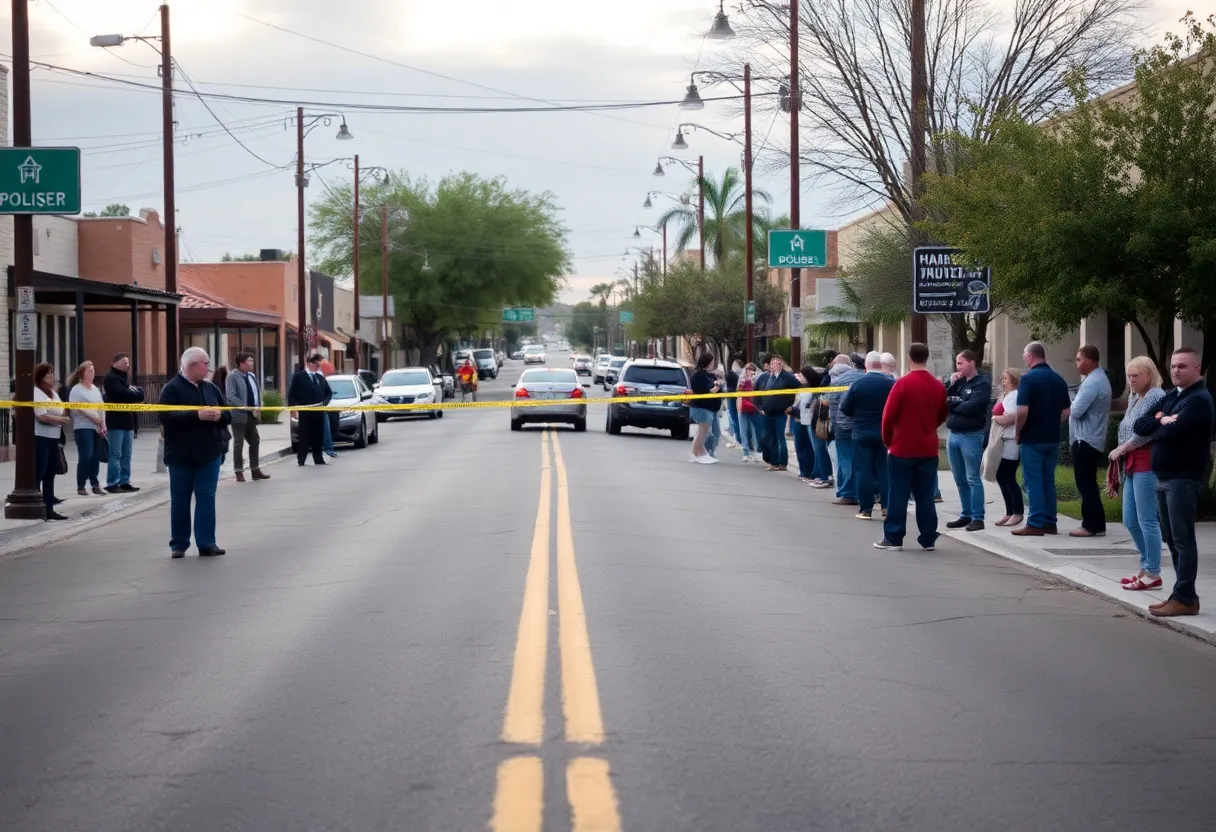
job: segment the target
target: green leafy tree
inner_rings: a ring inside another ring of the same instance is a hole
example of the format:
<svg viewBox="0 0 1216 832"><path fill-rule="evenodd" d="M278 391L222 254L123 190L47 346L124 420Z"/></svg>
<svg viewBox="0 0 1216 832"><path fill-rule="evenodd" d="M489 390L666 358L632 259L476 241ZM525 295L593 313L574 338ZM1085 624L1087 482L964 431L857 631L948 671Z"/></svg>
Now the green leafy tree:
<svg viewBox="0 0 1216 832"><path fill-rule="evenodd" d="M225 252L221 257L221 262L261 262L261 258L260 254L250 253L245 253L234 255L229 252ZM278 259L281 262L289 262L294 255L292 252L281 252Z"/></svg>
<svg viewBox="0 0 1216 832"><path fill-rule="evenodd" d="M130 216L130 210L128 206L124 204L114 203L108 205L99 212L86 212L82 215L89 218L106 217L122 218Z"/></svg>
<svg viewBox="0 0 1216 832"><path fill-rule="evenodd" d="M470 173L451 174L435 183L403 173L389 177L387 183L362 190L365 209L360 227L360 278L364 285L379 285L382 257L387 255L390 290L396 300L397 317L424 364L433 362L439 344L452 335L479 340L500 327L503 306L545 307L554 301L571 264L553 196L509 189L502 178L485 179ZM317 268L332 274L352 273L351 187L333 187L310 211L312 242L321 256ZM388 206L387 253L381 251L382 206Z"/></svg>
<svg viewBox="0 0 1216 832"><path fill-rule="evenodd" d="M718 182L707 175L699 182L705 193L705 235L707 255L712 255L715 264L722 264L731 256L743 252L746 225L744 180L738 168L728 167ZM679 205L670 209L658 219L657 228L675 224L677 228L675 244L677 252L685 251L697 236L697 211L695 206ZM765 190L753 189L753 226L759 240L763 233L767 219L767 205L771 198ZM697 188L698 180L693 179L693 190Z"/></svg>

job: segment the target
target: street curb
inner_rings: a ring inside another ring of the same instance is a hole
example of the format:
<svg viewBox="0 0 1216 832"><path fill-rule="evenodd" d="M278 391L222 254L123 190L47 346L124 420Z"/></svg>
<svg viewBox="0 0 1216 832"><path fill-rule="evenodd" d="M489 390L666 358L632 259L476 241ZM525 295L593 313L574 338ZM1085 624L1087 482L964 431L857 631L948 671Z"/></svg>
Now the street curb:
<svg viewBox="0 0 1216 832"><path fill-rule="evenodd" d="M51 524L34 524L21 528L0 532L0 558L16 557L47 546L59 543L125 518L169 504L168 485L163 485L141 492L137 495L110 501L98 506L84 510L67 522ZM280 460L295 455L289 446L260 457L268 465L277 464ZM236 480L233 473L221 478L221 482Z"/></svg>

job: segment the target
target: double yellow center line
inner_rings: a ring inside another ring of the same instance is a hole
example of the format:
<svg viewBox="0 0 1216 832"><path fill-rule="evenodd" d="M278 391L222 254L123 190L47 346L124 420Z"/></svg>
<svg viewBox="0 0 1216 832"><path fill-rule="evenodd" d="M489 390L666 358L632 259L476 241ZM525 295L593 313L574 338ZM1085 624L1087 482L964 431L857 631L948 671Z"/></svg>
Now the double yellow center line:
<svg viewBox="0 0 1216 832"><path fill-rule="evenodd" d="M590 748L604 743L604 727L573 543L568 480L558 437L546 429L541 439L542 459L540 493L511 678L501 737L504 742L539 749L505 760L499 767L490 828L496 832L540 832L543 825L543 768L540 750L544 743L545 678L548 649L551 504L554 478L557 484L556 551L558 629L565 742L582 746L566 768L566 792L571 811L572 832L620 832L618 803L606 759L588 755Z"/></svg>

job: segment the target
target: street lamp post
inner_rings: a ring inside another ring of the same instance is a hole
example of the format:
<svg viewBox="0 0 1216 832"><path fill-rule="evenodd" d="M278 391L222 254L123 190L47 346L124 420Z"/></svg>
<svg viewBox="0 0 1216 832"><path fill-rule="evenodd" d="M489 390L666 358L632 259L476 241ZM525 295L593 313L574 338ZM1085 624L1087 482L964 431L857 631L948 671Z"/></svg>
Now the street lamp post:
<svg viewBox="0 0 1216 832"><path fill-rule="evenodd" d="M641 239L641 229L646 229L662 235L662 274L665 279L667 272L667 232L666 223L660 229L653 226L641 225L635 227L635 231L632 236L635 239Z"/></svg>
<svg viewBox="0 0 1216 832"><path fill-rule="evenodd" d="M697 176L698 202L697 219L700 241L701 271L705 270L704 209L704 185L703 156L699 156L695 172ZM659 157L653 176L664 176L663 162L679 163L692 172L694 168L690 162L674 157Z"/></svg>
<svg viewBox="0 0 1216 832"><path fill-rule="evenodd" d="M362 211L360 203L360 193L361 177L366 174L381 173L385 175L385 186L390 181L387 169L375 166L361 170L357 153L354 157L353 209L353 248L352 252L354 304L353 325L355 332L355 371L357 372L361 361L358 334L360 323L359 301L360 295L359 272L360 262L360 229L362 217Z"/></svg>
<svg viewBox="0 0 1216 832"><path fill-rule="evenodd" d="M791 229L800 229L800 169L799 146L799 115L801 108L798 46L799 13L798 5L801 0L792 0L789 7L790 19L790 89L789 96L790 118L790 185L791 189L790 220ZM791 270L790 298L791 310L801 307L801 270L794 266ZM801 332L795 332L791 325L790 332L792 366L797 367L802 363Z"/></svg>
<svg viewBox="0 0 1216 832"><path fill-rule="evenodd" d="M160 40L162 91L162 124L164 215L161 219L165 230L164 243L165 291L176 294L178 290L177 271L178 265L175 194L174 117L173 108L173 64L170 35L170 12L168 4L162 4L159 9L161 32L159 36L125 35L115 34L94 36L90 40L90 46L106 48L121 46L126 40L139 40L154 46L153 41ZM179 360L179 311L176 305L166 306L165 373L171 375ZM132 358L138 365L138 355Z"/></svg>

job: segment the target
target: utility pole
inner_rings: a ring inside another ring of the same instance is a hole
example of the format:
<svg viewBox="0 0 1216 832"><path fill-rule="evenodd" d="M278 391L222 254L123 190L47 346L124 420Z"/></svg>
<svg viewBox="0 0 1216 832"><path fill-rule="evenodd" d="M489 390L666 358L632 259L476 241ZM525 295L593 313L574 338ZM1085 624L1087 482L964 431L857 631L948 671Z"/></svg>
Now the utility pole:
<svg viewBox="0 0 1216 832"><path fill-rule="evenodd" d="M360 362L360 348L357 334L360 326L359 311L359 269L360 211L359 188L360 184L359 155L355 153L354 158L353 211L353 234L352 245L353 281L354 307L353 320L355 351L355 372L358 373Z"/></svg>
<svg viewBox="0 0 1216 832"><path fill-rule="evenodd" d="M298 251L297 256L298 312L299 365L302 370L306 365L308 345L305 335L307 320L307 312L306 301L307 287L305 265L305 213L304 142L303 107L297 107L297 176L298 208Z"/></svg>
<svg viewBox="0 0 1216 832"><path fill-rule="evenodd" d="M926 19L925 0L911 0L911 74L910 151L912 214L913 224L921 218L920 201L922 194L922 181L926 166L926 150L925 146L927 93L925 42ZM911 315L911 338L912 342L928 343L928 317L913 311ZM910 231L914 241L919 241L920 233L914 226Z"/></svg>
<svg viewBox="0 0 1216 832"><path fill-rule="evenodd" d="M382 304L383 340L381 345L383 360L382 373L389 368L389 350L391 343L391 324L389 320L389 305L388 230L388 206L386 202L381 207L381 254L382 276Z"/></svg>
<svg viewBox="0 0 1216 832"><path fill-rule="evenodd" d="M790 4L790 57L791 61L790 82L790 176L791 198L790 213L791 229L800 229L800 169L799 146L799 117L801 105L798 48L798 32L799 0L793 0ZM796 267L791 269L790 298L791 311L801 307L801 270ZM792 368L798 368L802 363L801 332L795 332L791 325L790 332L791 352L790 359Z"/></svg>
<svg viewBox="0 0 1216 832"><path fill-rule="evenodd" d="M700 244L700 268L703 273L706 268L704 205L705 194L704 187L704 157L702 155L698 157L698 179L697 179L699 199L698 204L698 225Z"/></svg>
<svg viewBox="0 0 1216 832"><path fill-rule="evenodd" d="M45 519L45 507L38 486L35 469L34 410L29 407L18 407L14 409L16 454L14 490L8 495L5 506L5 517L9 519ZM13 146L28 148L31 144L31 123L28 0L12 0L12 90ZM32 216L18 214L13 216L14 232L14 283L16 287L33 287L33 229ZM15 397L17 401L33 402L34 350L17 349L15 359Z"/></svg>
<svg viewBox="0 0 1216 832"><path fill-rule="evenodd" d="M752 159L752 130L750 64L744 63L744 118L745 140L744 154L745 196L745 212L746 302L749 309L754 300L754 241ZM751 363L754 359L755 324L749 320L746 324L746 363Z"/></svg>
<svg viewBox="0 0 1216 832"><path fill-rule="evenodd" d="M161 30L161 51L163 146L163 182L165 215L162 219L165 231L164 247L165 253L165 290L170 293L177 293L178 248L175 197L175 172L173 86L173 68L170 37L170 11L167 3L160 6ZM175 303L166 307L166 356L165 375L172 375L180 357L179 344L179 308Z"/></svg>

